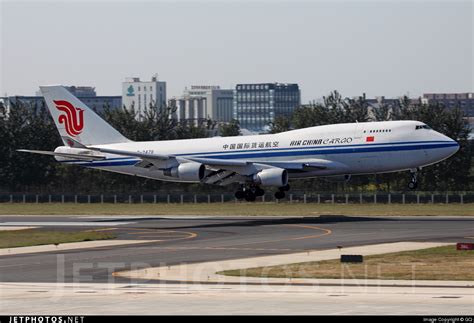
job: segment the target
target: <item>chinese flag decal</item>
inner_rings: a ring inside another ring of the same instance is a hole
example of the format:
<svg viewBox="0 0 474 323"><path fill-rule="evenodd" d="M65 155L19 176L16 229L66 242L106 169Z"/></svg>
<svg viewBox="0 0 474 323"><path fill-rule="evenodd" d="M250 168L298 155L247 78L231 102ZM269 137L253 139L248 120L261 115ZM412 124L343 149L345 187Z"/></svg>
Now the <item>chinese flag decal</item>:
<svg viewBox="0 0 474 323"><path fill-rule="evenodd" d="M366 137L366 142L374 142L375 139L374 136L370 136Z"/></svg>

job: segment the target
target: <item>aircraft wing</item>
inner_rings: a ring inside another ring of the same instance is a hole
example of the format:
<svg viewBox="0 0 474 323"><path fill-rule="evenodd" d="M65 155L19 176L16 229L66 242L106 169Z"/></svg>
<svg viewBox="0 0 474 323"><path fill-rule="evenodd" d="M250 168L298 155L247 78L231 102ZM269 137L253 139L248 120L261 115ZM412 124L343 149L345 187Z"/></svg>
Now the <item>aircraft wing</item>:
<svg viewBox="0 0 474 323"><path fill-rule="evenodd" d="M171 155L157 154L150 154L138 152L120 150L104 148L92 147L88 146L85 148L92 150L98 151L100 152L107 153L124 156L137 157L144 159L151 160L166 160L174 158L175 157Z"/></svg>
<svg viewBox="0 0 474 323"><path fill-rule="evenodd" d="M347 169L346 165L341 163L322 159L312 159L293 161L261 161L231 160L225 160L212 158L190 157L186 157L187 160L201 163L207 166L211 171L206 177L204 181L209 184L214 184L224 186L239 181L243 177L254 174L263 169L270 168L281 168L289 170L299 171L303 172L308 171L320 171L334 170L341 171Z"/></svg>
<svg viewBox="0 0 474 323"><path fill-rule="evenodd" d="M201 157L195 157L177 156L161 154L152 154L137 152L94 147L85 147L85 148L111 154L134 157L139 157L142 161L138 163L134 166L152 169L165 169L175 167L183 162L193 162L200 163L206 166L207 172L206 176L203 180L205 183L224 186L236 182L241 182L247 177L255 174L262 170L274 167L303 172L308 171L316 171L335 170L339 171L347 169L347 166L339 162L325 160L323 159L306 159L294 161L251 161L240 159L235 160Z"/></svg>
<svg viewBox="0 0 474 323"><path fill-rule="evenodd" d="M292 161L257 161L235 160L225 160L212 158L190 157L184 157L185 159L201 163L209 166L213 166L219 168L240 167L255 165L263 166L263 168L274 167L283 168L289 170L300 170L307 171L331 169L335 170L348 168L347 166L341 163L322 159L312 159Z"/></svg>

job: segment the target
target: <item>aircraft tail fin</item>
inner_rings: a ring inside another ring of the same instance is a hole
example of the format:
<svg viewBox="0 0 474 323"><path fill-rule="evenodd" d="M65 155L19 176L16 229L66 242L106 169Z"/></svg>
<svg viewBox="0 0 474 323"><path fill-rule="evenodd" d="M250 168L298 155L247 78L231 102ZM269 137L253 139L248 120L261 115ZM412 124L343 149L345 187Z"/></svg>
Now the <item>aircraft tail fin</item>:
<svg viewBox="0 0 474 323"><path fill-rule="evenodd" d="M62 86L40 86L40 88L52 117L57 127L63 141L66 145L71 146L76 142L85 145L92 145L128 142L129 140L121 134L86 105Z"/></svg>

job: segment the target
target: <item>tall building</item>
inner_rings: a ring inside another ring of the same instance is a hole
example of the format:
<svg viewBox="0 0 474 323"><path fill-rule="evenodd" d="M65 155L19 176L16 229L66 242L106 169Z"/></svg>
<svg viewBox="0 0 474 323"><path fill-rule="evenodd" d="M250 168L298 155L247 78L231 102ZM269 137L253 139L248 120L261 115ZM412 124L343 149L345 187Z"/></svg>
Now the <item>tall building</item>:
<svg viewBox="0 0 474 323"><path fill-rule="evenodd" d="M189 89L185 89L183 96L192 98L197 97L205 98L205 113L206 117L219 122L228 122L232 120L233 116L233 107L234 91L231 89L221 89L220 86L194 85Z"/></svg>
<svg viewBox="0 0 474 323"><path fill-rule="evenodd" d="M176 109L171 117L179 122L186 122L193 123L197 125L205 121L207 112L206 107L206 98L202 97L195 97L184 96L180 97L175 97L169 100L169 105Z"/></svg>
<svg viewBox="0 0 474 323"><path fill-rule="evenodd" d="M180 121L189 120L193 120L199 123L200 121L208 119L219 122L229 122L233 117L233 99L234 91L231 89L222 89L218 86L198 85L193 85L190 89L186 88L181 96L170 99L170 105L176 107L176 111L173 117Z"/></svg>
<svg viewBox="0 0 474 323"><path fill-rule="evenodd" d="M295 107L299 106L301 101L300 96L300 92L298 84L275 83L264 83L262 84L237 84L234 93L234 119L237 119L240 123L241 128L256 132L260 132L267 131L271 122L278 116L283 116L290 117Z"/></svg>
<svg viewBox="0 0 474 323"><path fill-rule="evenodd" d="M138 78L134 77L125 79L127 80L122 83L122 104L128 109L134 109L137 113L139 120L151 106L155 106L159 108L162 108L166 106L166 82L162 81L158 81L157 76L153 76L151 81L142 81Z"/></svg>

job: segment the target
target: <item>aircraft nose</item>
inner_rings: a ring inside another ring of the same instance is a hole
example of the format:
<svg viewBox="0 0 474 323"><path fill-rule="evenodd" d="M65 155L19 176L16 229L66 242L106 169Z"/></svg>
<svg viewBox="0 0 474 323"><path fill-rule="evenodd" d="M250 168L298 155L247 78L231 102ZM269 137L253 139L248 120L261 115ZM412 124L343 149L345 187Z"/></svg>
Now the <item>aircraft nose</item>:
<svg viewBox="0 0 474 323"><path fill-rule="evenodd" d="M459 143L454 140L452 140L453 144L452 151L453 149L452 154L455 154L458 150L459 152L460 147Z"/></svg>
<svg viewBox="0 0 474 323"><path fill-rule="evenodd" d="M449 137L449 142L448 146L446 150L446 154L448 157L453 155L459 151L460 147L459 143L456 141L450 138Z"/></svg>
<svg viewBox="0 0 474 323"><path fill-rule="evenodd" d="M439 133L436 134L440 137L439 138L438 140L442 140L446 143L444 146L445 148L443 149L444 153L443 154L445 158L447 158L455 154L460 148L460 146L458 142L447 136L443 134Z"/></svg>

